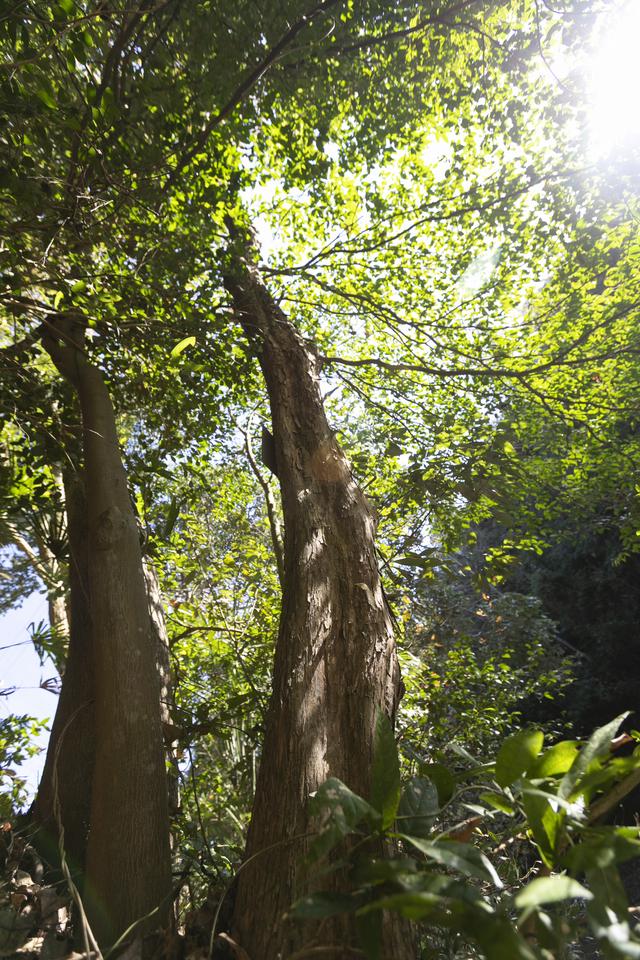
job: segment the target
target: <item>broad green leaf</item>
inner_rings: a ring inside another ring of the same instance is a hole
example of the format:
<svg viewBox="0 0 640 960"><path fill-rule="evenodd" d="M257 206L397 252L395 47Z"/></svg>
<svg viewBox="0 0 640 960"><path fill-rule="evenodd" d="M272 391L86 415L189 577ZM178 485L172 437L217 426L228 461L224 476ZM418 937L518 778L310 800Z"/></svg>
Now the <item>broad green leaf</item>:
<svg viewBox="0 0 640 960"><path fill-rule="evenodd" d="M311 843L308 856L312 862L325 855L360 823L366 818L372 823L379 820L379 815L365 800L354 793L337 778L330 778L321 785L309 801L309 810L312 816L318 817L322 825L319 834Z"/></svg>
<svg viewBox="0 0 640 960"><path fill-rule="evenodd" d="M415 778L405 785L397 812L398 826L402 831L415 836L428 836L439 809L439 800L437 788L431 781L425 778Z"/></svg>
<svg viewBox="0 0 640 960"><path fill-rule="evenodd" d="M447 909L449 904L446 898L427 892L407 892L395 894L382 898L367 905L361 912L365 916L372 912L384 909L394 911L409 919L418 920L437 917L439 922L447 926L447 919L450 915Z"/></svg>
<svg viewBox="0 0 640 960"><path fill-rule="evenodd" d="M167 539L171 534L180 513L181 506L180 502L174 495L171 500L162 532L164 539Z"/></svg>
<svg viewBox="0 0 640 960"><path fill-rule="evenodd" d="M419 770L421 776L426 777L436 785L440 806L442 806L450 800L455 790L455 781L454 777L447 767L442 764L436 763L420 763Z"/></svg>
<svg viewBox="0 0 640 960"><path fill-rule="evenodd" d="M371 805L382 815L382 828L385 829L392 824L397 812L400 796L400 773L398 752L392 727L388 717L380 711L377 718L375 735L371 793Z"/></svg>
<svg viewBox="0 0 640 960"><path fill-rule="evenodd" d="M404 566L417 567L423 569L428 569L434 566L438 561L438 557L418 554L408 554L404 556L396 558L394 562Z"/></svg>
<svg viewBox="0 0 640 960"><path fill-rule="evenodd" d="M177 343L172 349L170 353L171 358L177 357L185 350L189 347L196 344L196 336L188 336Z"/></svg>
<svg viewBox="0 0 640 960"><path fill-rule="evenodd" d="M559 790L559 795L566 798L575 792L575 788L577 787L593 761L609 754L611 741L615 735L620 725L628 715L627 711L607 724L597 729L582 748L561 782Z"/></svg>
<svg viewBox="0 0 640 960"><path fill-rule="evenodd" d="M357 899L345 894L326 892L319 892L299 899L292 905L288 912L288 916L295 920L319 919L355 910L358 905Z"/></svg>
<svg viewBox="0 0 640 960"><path fill-rule="evenodd" d="M529 771L529 775L532 779L549 777L565 773L573 763L578 753L578 741L563 741L554 745L542 753L535 761Z"/></svg>
<svg viewBox="0 0 640 960"><path fill-rule="evenodd" d="M416 860L409 857L402 857L393 859L370 859L366 858L355 866L353 876L357 883L373 884L384 883L391 881L400 883L403 879L410 878L413 884L418 867Z"/></svg>
<svg viewBox="0 0 640 960"><path fill-rule="evenodd" d="M502 888L503 884L494 867L484 854L474 846L450 840L430 841L400 833L400 836L419 850L428 858L442 865L455 870L467 876L491 882L498 889Z"/></svg>
<svg viewBox="0 0 640 960"><path fill-rule="evenodd" d="M605 869L615 864L622 863L640 856L640 832L637 827L626 828L603 827L589 830L579 843L569 849L563 858L563 862L570 868L573 873L585 873L589 870L597 868Z"/></svg>
<svg viewBox="0 0 640 960"><path fill-rule="evenodd" d="M508 737L501 746L496 759L495 770L495 778L500 786L505 787L510 785L521 776L529 771L541 750L545 735L540 730L522 730Z"/></svg>
<svg viewBox="0 0 640 960"><path fill-rule="evenodd" d="M515 906L519 909L538 906L542 904L557 902L575 898L592 899L593 894L578 882L570 877L562 875L540 877L533 880L517 893L514 899Z"/></svg>
<svg viewBox="0 0 640 960"><path fill-rule="evenodd" d="M605 923L610 922L610 911L614 912L618 917L626 919L628 915L629 902L617 868L614 864L603 868L587 869L585 877L594 896L588 907L590 915Z"/></svg>
<svg viewBox="0 0 640 960"><path fill-rule="evenodd" d="M57 105L55 99L49 91L43 87L36 90L36 95L41 102L48 108L53 110L57 109Z"/></svg>
<svg viewBox="0 0 640 960"><path fill-rule="evenodd" d="M527 825L530 830L545 865L551 868L555 867L556 847L564 816L563 808L555 809L551 806L552 800L541 792L527 789L523 791L522 802L527 819Z"/></svg>
<svg viewBox="0 0 640 960"><path fill-rule="evenodd" d="M433 925L453 929L467 938L478 943L489 960L536 960L536 956L517 931L507 917L492 913L486 904L473 904L464 899L427 892L409 892L387 896L370 904L362 910L363 914L384 909L396 912L409 919L429 921Z"/></svg>
<svg viewBox="0 0 640 960"><path fill-rule="evenodd" d="M369 817L376 812L369 803L349 789L343 782L336 778L328 778L310 799L309 806L313 815L328 813L335 822L340 825L345 834L359 824L365 817Z"/></svg>
<svg viewBox="0 0 640 960"><path fill-rule="evenodd" d="M482 802L495 809L507 814L514 814L514 807L512 803L510 803L504 795L488 791L480 794L479 798Z"/></svg>

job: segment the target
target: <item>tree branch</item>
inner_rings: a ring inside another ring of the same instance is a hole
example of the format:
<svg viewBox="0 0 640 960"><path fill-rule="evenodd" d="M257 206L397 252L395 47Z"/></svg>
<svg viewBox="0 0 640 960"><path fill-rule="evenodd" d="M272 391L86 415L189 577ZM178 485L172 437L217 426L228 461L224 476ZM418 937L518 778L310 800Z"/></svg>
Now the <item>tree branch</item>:
<svg viewBox="0 0 640 960"><path fill-rule="evenodd" d="M246 431L242 431L245 439L245 448L250 466L264 493L271 536L277 568L278 576L281 588L284 588L284 555L281 532L272 491L268 482L263 476L256 461L250 435L250 422Z"/></svg>
<svg viewBox="0 0 640 960"><path fill-rule="evenodd" d="M167 186L172 186L180 173L205 145L211 133L242 101L299 33L313 21L319 15L325 13L342 0L323 0L316 7L307 14L303 14L283 35L280 39L271 49L266 56L246 77L239 85L224 106L216 113L210 117L192 146L181 158L168 179Z"/></svg>

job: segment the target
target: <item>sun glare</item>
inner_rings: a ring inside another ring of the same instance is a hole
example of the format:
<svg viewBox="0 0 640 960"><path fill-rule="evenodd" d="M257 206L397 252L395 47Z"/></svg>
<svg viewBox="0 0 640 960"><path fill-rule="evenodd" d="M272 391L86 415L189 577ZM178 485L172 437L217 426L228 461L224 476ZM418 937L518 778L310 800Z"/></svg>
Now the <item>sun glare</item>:
<svg viewBox="0 0 640 960"><path fill-rule="evenodd" d="M590 136L591 148L596 156L603 157L617 149L640 144L640 0L631 0L616 11L605 15L598 25L591 64L589 70L589 81L592 106L590 122Z"/></svg>

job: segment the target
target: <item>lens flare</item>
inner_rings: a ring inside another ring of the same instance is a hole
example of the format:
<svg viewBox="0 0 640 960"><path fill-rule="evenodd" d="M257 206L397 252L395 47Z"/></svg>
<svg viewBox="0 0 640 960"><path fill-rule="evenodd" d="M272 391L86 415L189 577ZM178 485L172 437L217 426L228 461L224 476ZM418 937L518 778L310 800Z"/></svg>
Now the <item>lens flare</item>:
<svg viewBox="0 0 640 960"><path fill-rule="evenodd" d="M594 52L589 71L590 98L592 105L590 123L590 136L591 148L596 156L605 156L619 149L640 145L640 0L631 0L616 11L604 15L598 25L594 42Z"/></svg>

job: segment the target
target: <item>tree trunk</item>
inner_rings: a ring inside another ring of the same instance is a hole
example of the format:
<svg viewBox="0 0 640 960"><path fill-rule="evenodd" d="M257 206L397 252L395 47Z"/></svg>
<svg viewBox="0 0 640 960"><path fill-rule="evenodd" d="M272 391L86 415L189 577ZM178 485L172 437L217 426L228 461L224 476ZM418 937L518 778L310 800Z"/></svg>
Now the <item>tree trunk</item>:
<svg viewBox="0 0 640 960"><path fill-rule="evenodd" d="M72 873L81 874L85 863L95 748L94 725L94 677L92 628L89 604L89 586L87 576L88 551L85 495L83 479L80 473L70 473L65 479L65 494L69 548L69 589L70 627L68 650L61 692L51 732L44 769L36 798L31 810L31 817L38 826L38 834L35 842L40 852L50 864L58 864L59 831L54 806L57 791L61 821L64 829L64 847Z"/></svg>
<svg viewBox="0 0 640 960"><path fill-rule="evenodd" d="M70 628L67 597L63 596L48 589L47 593L49 621L51 632L58 644L66 645L70 635ZM67 657L63 662L55 658L55 665L61 677L62 677L66 668Z"/></svg>
<svg viewBox="0 0 640 960"><path fill-rule="evenodd" d="M325 921L320 931L281 920L292 900L307 892L301 869L306 843L297 838L311 830L306 810L307 797L329 776L336 776L361 795L368 798L375 723L379 709L393 718L399 697L400 682L390 614L381 588L374 543L376 522L326 419L318 381L318 364L314 354L260 282L255 270L237 258L225 281L246 336L257 346L270 400L277 467L283 501L285 554L283 602L275 659L272 696L245 858L257 857L240 872L234 917L234 935L253 960L282 960L314 939L331 956L344 957L349 946L358 946L351 923L342 919ZM415 955L411 934L404 922L385 917L383 952L385 960L404 960Z"/></svg>
<svg viewBox="0 0 640 960"><path fill-rule="evenodd" d="M178 813L180 802L180 786L178 760L178 742L167 738L167 734L172 728L172 709L174 705L173 695L174 687L171 666L171 653L160 586L156 570L149 558L145 556L143 564L152 634L156 652L157 668L160 685L160 716L163 727L165 746L168 764L167 779L169 813L173 816Z"/></svg>
<svg viewBox="0 0 640 960"><path fill-rule="evenodd" d="M137 526L120 454L113 407L100 370L90 364L83 350L83 328L69 318L60 318L57 338L48 336L42 341L60 373L70 381L78 394L82 417L88 520L88 572L95 650L95 701L96 751L86 872L86 901L91 923L101 945L108 946L131 924L153 911L151 918L137 930L158 926L169 915L170 859L166 780L159 703L159 685Z"/></svg>

